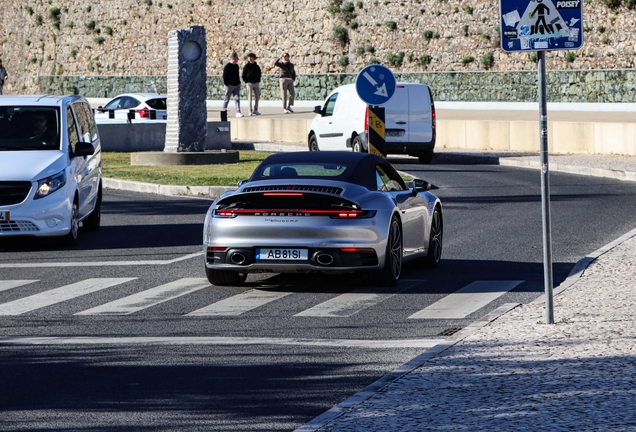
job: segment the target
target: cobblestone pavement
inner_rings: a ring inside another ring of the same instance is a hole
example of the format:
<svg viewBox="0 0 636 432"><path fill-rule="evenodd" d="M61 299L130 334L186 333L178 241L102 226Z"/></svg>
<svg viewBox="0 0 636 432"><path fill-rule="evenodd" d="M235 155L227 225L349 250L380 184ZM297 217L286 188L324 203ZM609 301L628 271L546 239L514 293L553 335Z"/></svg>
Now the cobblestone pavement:
<svg viewBox="0 0 636 432"><path fill-rule="evenodd" d="M534 303L518 306L471 332L453 345L433 348L378 382L301 427L297 431L526 431L636 431L636 235L636 229L579 261L568 279L554 290L554 324L545 324L544 296ZM555 155L552 160L562 160L563 164L636 173L636 157L616 155L597 156ZM539 155L492 152L492 157L535 161ZM443 149L446 154L456 152L471 156L466 151Z"/></svg>

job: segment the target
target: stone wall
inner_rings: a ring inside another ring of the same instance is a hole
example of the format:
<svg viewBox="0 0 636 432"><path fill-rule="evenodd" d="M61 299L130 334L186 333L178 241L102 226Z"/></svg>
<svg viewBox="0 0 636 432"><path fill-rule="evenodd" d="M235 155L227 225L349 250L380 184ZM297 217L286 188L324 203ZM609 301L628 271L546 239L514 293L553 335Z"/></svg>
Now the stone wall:
<svg viewBox="0 0 636 432"><path fill-rule="evenodd" d="M124 76L125 86L134 87L139 75L150 81L166 74L167 66L167 36L169 31L199 25L206 27L208 52L207 71L208 76L219 75L231 52L236 51L242 57L253 50L266 73L274 73L271 64L284 51L289 52L298 72L312 82L317 74L357 73L364 65L377 61L389 65L396 73L484 71L480 59L492 51L494 60L492 71L536 71L536 66L530 53L505 53L500 48L499 30L499 2L495 0L468 0L461 2L442 0L353 0L351 13L330 13L337 0L105 0L98 2L71 0L6 0L0 3L0 55L11 77L4 89L7 93L38 93L40 76ZM566 51L552 51L547 54L547 69L552 71L634 69L636 44L636 11L620 7L614 11L608 9L604 0L584 0L585 45L566 61ZM338 26L344 30L342 42L333 32ZM314 87L302 81L298 89ZM477 73L471 80L480 80Z"/></svg>
<svg viewBox="0 0 636 432"><path fill-rule="evenodd" d="M537 102L537 71L527 72L457 72L435 73L397 73L396 78L400 81L425 83L429 85L436 101L478 101ZM606 103L613 102L636 103L636 70L595 70L591 71L551 71L547 73L546 83L549 102L573 102ZM101 76L89 77L67 76L49 76L39 78L40 93L59 94L77 93L89 97L110 97L127 92L166 92L166 77L159 76L149 77L117 77ZM331 90L340 85L354 82L357 74L316 74L314 75L299 75L295 84L298 100L323 100ZM263 76L261 87L263 100L276 100L280 98L277 76L273 75ZM207 76L207 99L218 100L223 98L221 76ZM241 97L245 100L245 89L243 85Z"/></svg>

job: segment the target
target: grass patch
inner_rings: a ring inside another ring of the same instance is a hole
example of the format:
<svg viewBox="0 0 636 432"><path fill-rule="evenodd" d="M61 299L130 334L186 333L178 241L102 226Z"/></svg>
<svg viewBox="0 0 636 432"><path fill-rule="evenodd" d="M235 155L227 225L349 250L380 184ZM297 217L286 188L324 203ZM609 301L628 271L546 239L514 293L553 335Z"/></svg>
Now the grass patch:
<svg viewBox="0 0 636 432"><path fill-rule="evenodd" d="M261 161L272 153L251 151L239 151L240 161L234 164L229 164L174 166L130 166L130 153L102 152L102 171L104 177L114 178L166 185L195 186L236 186L238 181L248 178Z"/></svg>

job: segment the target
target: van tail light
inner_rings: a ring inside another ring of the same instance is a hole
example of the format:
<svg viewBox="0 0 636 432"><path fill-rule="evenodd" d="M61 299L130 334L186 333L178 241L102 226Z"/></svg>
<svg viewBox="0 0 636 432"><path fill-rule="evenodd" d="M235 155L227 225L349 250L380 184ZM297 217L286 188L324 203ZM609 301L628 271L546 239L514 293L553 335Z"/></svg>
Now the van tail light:
<svg viewBox="0 0 636 432"><path fill-rule="evenodd" d="M369 109L368 105L367 105L365 113L364 128L364 132L366 139L367 143L369 139L369 132L368 134L369 126Z"/></svg>
<svg viewBox="0 0 636 432"><path fill-rule="evenodd" d="M432 127L433 137L435 140L436 136L436 113L434 104L433 103L431 108L432 110Z"/></svg>
<svg viewBox="0 0 636 432"><path fill-rule="evenodd" d="M150 119L151 118L150 114L150 110L147 108L143 108L145 109L136 110L136 113L138 113L140 118Z"/></svg>

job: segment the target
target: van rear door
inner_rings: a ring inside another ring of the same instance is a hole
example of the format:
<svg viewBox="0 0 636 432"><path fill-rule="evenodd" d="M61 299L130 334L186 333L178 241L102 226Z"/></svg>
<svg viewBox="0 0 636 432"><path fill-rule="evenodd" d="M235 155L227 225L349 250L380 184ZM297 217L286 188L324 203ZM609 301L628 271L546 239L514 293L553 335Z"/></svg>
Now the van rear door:
<svg viewBox="0 0 636 432"><path fill-rule="evenodd" d="M408 85L409 95L409 137L408 142L419 143L427 143L433 141L433 135L432 124L433 124L431 103L429 90L426 85L418 84Z"/></svg>
<svg viewBox="0 0 636 432"><path fill-rule="evenodd" d="M385 108L385 129L386 133L385 142L410 142L410 136L409 101L409 93L406 86L402 84L398 84L393 95L389 101L382 106Z"/></svg>

